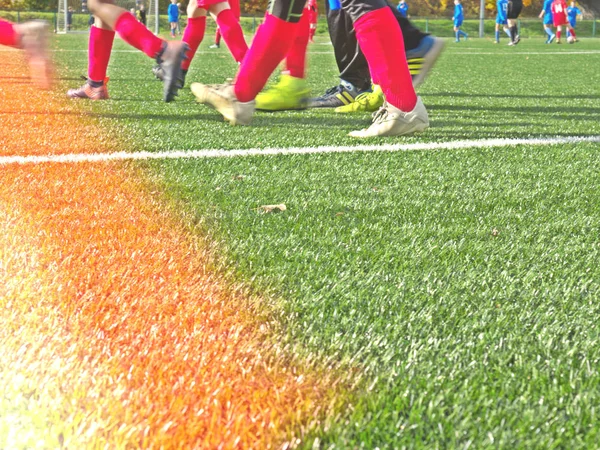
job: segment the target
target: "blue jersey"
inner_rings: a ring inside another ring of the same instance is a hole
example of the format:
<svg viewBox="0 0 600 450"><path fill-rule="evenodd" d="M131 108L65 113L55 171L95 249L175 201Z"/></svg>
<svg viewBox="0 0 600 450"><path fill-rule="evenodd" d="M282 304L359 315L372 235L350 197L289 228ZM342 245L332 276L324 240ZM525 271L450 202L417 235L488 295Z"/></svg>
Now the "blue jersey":
<svg viewBox="0 0 600 450"><path fill-rule="evenodd" d="M498 0L497 3L497 12L496 23L501 24L506 24L507 22L508 6L508 0Z"/></svg>
<svg viewBox="0 0 600 450"><path fill-rule="evenodd" d="M397 9L400 14L404 17L407 17L408 5L405 1L404 3L400 3L397 5Z"/></svg>
<svg viewBox="0 0 600 450"><path fill-rule="evenodd" d="M175 4L170 4L168 7L168 18L169 22L177 22L179 18L179 10L177 5Z"/></svg>
<svg viewBox="0 0 600 450"><path fill-rule="evenodd" d="M543 8L542 9L544 12L543 23L546 24L553 24L551 7L552 7L553 0L544 0Z"/></svg>
<svg viewBox="0 0 600 450"><path fill-rule="evenodd" d="M462 21L464 18L463 12L463 8L462 4L456 4L454 10L454 14L453 18L455 21L458 20Z"/></svg>
<svg viewBox="0 0 600 450"><path fill-rule="evenodd" d="M576 23L577 15L581 15L581 11L576 7L568 7L567 10L567 15L569 23L574 27Z"/></svg>

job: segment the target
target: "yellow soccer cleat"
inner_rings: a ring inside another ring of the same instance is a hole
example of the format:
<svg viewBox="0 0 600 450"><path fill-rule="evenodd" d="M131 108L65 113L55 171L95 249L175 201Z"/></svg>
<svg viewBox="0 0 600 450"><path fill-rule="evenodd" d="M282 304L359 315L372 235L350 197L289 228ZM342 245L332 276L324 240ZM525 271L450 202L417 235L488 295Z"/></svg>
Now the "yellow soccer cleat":
<svg viewBox="0 0 600 450"><path fill-rule="evenodd" d="M376 111L384 104L384 98L382 90L378 85L374 85L372 92L365 92L358 95L352 103L335 108L335 113L349 113L372 112Z"/></svg>
<svg viewBox="0 0 600 450"><path fill-rule="evenodd" d="M282 74L278 83L265 91L259 93L256 99L256 110L273 111L292 110L305 109L307 105L307 100L311 94L305 79L293 77L287 74Z"/></svg>

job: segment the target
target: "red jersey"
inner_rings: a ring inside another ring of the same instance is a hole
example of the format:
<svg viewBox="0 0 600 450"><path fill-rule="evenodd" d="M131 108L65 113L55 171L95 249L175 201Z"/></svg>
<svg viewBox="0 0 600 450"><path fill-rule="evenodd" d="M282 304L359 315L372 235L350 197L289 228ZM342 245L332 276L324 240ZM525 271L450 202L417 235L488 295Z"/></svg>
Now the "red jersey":
<svg viewBox="0 0 600 450"><path fill-rule="evenodd" d="M565 25L567 22L567 13L566 15L567 6L565 0L554 0L551 6L552 15L553 19L553 26Z"/></svg>

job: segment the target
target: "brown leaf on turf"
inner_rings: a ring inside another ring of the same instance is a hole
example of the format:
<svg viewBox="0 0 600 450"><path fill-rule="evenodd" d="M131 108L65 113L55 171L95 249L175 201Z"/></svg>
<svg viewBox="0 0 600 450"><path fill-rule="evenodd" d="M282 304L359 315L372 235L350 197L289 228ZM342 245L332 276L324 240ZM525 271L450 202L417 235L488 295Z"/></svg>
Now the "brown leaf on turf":
<svg viewBox="0 0 600 450"><path fill-rule="evenodd" d="M499 231L495 228L493 228L491 232L492 236L497 236L499 235Z"/></svg>
<svg viewBox="0 0 600 450"><path fill-rule="evenodd" d="M263 205L258 208L258 210L264 213L268 213L285 211L287 209L285 204L277 204L275 205Z"/></svg>

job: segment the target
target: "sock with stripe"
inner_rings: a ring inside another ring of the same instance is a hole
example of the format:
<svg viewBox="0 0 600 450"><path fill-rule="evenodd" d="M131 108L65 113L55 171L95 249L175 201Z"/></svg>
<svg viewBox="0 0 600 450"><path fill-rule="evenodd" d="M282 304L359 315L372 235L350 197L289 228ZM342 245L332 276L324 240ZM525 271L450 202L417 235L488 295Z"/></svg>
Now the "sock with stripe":
<svg viewBox="0 0 600 450"><path fill-rule="evenodd" d="M164 41L156 36L147 28L143 25L129 12L123 12L117 20L114 28L123 40L132 46L140 50L150 57L155 58L159 55L162 50Z"/></svg>
<svg viewBox="0 0 600 450"><path fill-rule="evenodd" d="M239 20L234 14L231 9L226 9L217 14L216 21L223 39L225 42L236 62L241 62L248 51L248 47L243 34Z"/></svg>
<svg viewBox="0 0 600 450"><path fill-rule="evenodd" d="M90 31L88 49L88 79L94 82L103 84L107 73L107 68L109 63L115 35L115 31L103 29L95 26L91 26Z"/></svg>
<svg viewBox="0 0 600 450"><path fill-rule="evenodd" d="M236 80L234 89L237 99L242 102L252 101L264 87L270 76L288 52L292 43L288 36L294 36L299 24L285 21L267 13L264 22L258 29L251 46L241 64Z"/></svg>
<svg viewBox="0 0 600 450"><path fill-rule="evenodd" d="M413 87L412 80L406 59L403 35L397 22L389 6L366 13L354 22L358 42L368 62L373 80L382 87L387 102L403 111L408 112L413 110L417 101L417 97Z"/></svg>
<svg viewBox="0 0 600 450"><path fill-rule="evenodd" d="M183 34L182 41L188 45L188 49L186 53L186 57L181 65L183 70L187 71L195 54L205 35L206 21L206 16L200 16L202 17L188 18L186 27Z"/></svg>

